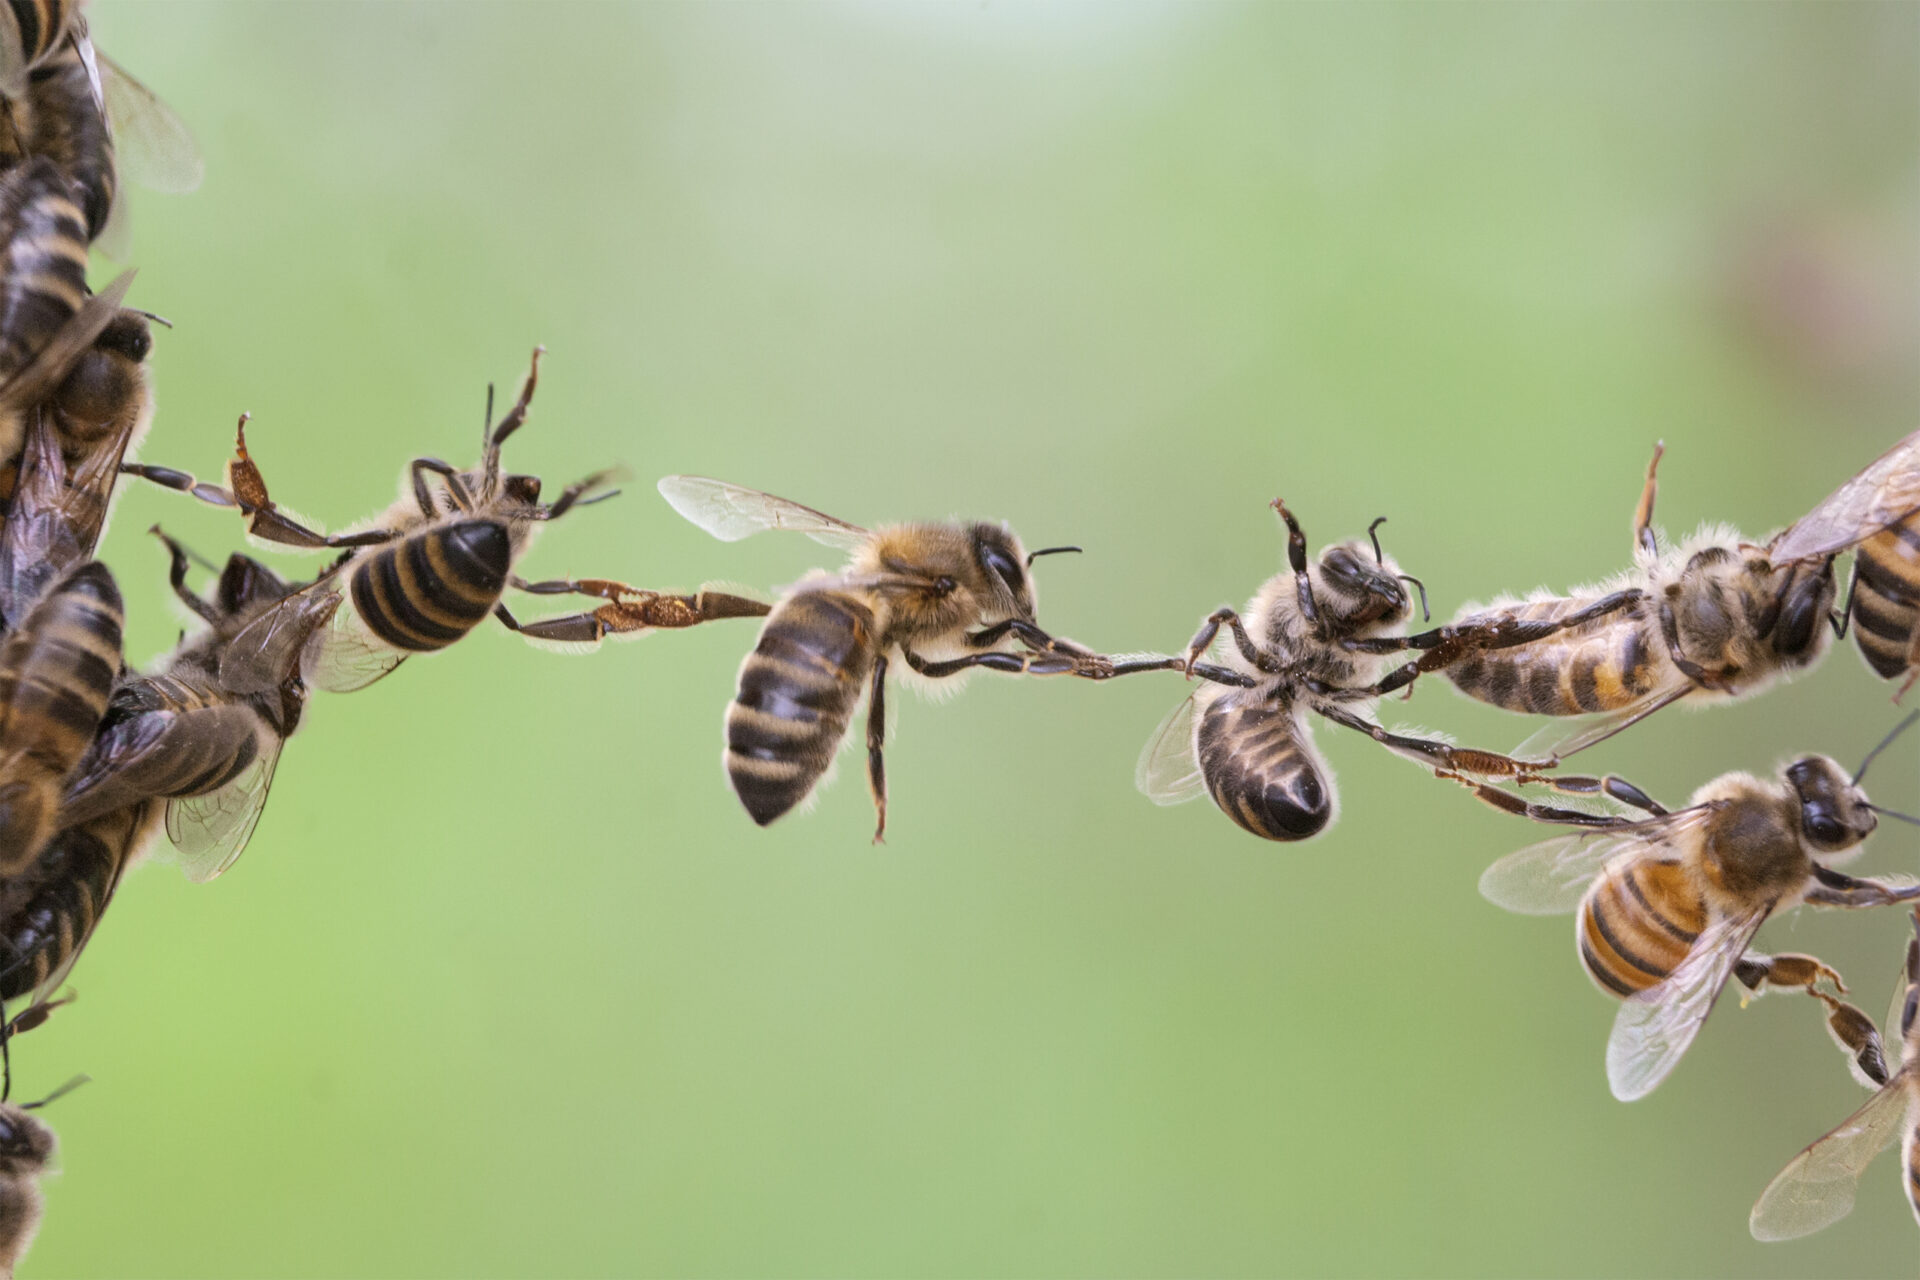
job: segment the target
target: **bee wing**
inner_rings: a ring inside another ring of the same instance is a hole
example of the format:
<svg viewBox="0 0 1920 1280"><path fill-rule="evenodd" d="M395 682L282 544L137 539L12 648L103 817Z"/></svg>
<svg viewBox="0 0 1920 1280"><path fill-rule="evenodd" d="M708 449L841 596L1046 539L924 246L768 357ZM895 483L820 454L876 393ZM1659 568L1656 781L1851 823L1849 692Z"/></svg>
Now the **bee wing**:
<svg viewBox="0 0 1920 1280"><path fill-rule="evenodd" d="M1704 808L1692 808L1619 827L1585 830L1526 847L1495 862L1481 876L1478 890L1488 901L1508 911L1530 915L1553 915L1575 911L1601 870L1616 857L1655 854L1682 833L1703 822L1710 811Z"/></svg>
<svg viewBox="0 0 1920 1280"><path fill-rule="evenodd" d="M323 578L269 607L266 611L239 631L224 648L218 678L225 689L240 693L266 692L281 687L301 665L304 651L315 636L334 617L342 601L336 578Z"/></svg>
<svg viewBox="0 0 1920 1280"><path fill-rule="evenodd" d="M184 194L198 189L204 177L205 165L191 130L165 102L111 59L96 52L105 104L115 139L115 159L121 173L133 181L154 190L170 194Z"/></svg>
<svg viewBox="0 0 1920 1280"><path fill-rule="evenodd" d="M1513 751L1514 756L1535 760L1548 757L1563 760L1621 732L1639 721L1684 697L1693 687L1683 680L1671 687L1659 689L1637 701L1613 711L1594 716L1559 719L1532 735Z"/></svg>
<svg viewBox="0 0 1920 1280"><path fill-rule="evenodd" d="M284 741L272 732L262 730L260 751L251 764L229 783L209 793L169 800L165 820L167 833L176 853L163 859L177 864L189 879L201 884L223 874L242 854L263 811Z"/></svg>
<svg viewBox="0 0 1920 1280"><path fill-rule="evenodd" d="M75 360L88 349L121 309L121 302L130 287L135 272L128 271L115 278L109 285L85 301L40 350L0 386L0 406L24 407L42 401L65 379Z"/></svg>
<svg viewBox="0 0 1920 1280"><path fill-rule="evenodd" d="M1839 552L1920 510L1920 430L1910 434L1858 474L1846 482L1768 545L1768 558L1778 564Z"/></svg>
<svg viewBox="0 0 1920 1280"><path fill-rule="evenodd" d="M404 661L408 654L385 643L363 624L350 607L340 607L314 635L302 651L301 673L309 685L330 692L350 692L365 688L388 674Z"/></svg>
<svg viewBox="0 0 1920 1280"><path fill-rule="evenodd" d="M1771 1242L1796 1238L1819 1230L1842 1218L1853 1209L1858 1182L1867 1165L1893 1141L1907 1112L1909 1089L1905 1075L1895 1077L1841 1124L1803 1150L1779 1172L1762 1193L1750 1213L1750 1230L1755 1239Z"/></svg>
<svg viewBox="0 0 1920 1280"><path fill-rule="evenodd" d="M1190 801L1205 793L1205 783L1194 749L1194 736L1200 690L1196 690L1165 716L1148 740L1137 763L1135 779L1137 789L1156 804L1169 805Z"/></svg>
<svg viewBox="0 0 1920 1280"><path fill-rule="evenodd" d="M1767 905L1713 921L1695 941L1686 957L1665 980L1625 1000L1615 1020L1606 1055L1609 1080L1615 1098L1627 1102L1646 1096L1670 1073L1702 1026L1732 970L1771 909Z"/></svg>
<svg viewBox="0 0 1920 1280"><path fill-rule="evenodd" d="M734 542L764 530L789 530L803 533L821 544L849 550L865 540L867 531L808 507L763 492L704 477L672 475L658 481L657 490L680 515L722 541Z"/></svg>

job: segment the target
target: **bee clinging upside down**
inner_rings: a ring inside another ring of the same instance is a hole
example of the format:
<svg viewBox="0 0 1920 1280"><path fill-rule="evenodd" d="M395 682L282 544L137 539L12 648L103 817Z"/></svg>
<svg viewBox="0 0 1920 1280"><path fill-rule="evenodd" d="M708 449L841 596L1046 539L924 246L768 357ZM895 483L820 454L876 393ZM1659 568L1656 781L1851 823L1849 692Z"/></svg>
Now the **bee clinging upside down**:
<svg viewBox="0 0 1920 1280"><path fill-rule="evenodd" d="M1249 833L1273 840L1302 840L1325 830L1336 817L1337 798L1329 768L1314 747L1308 711L1370 736L1390 749L1433 767L1490 775L1529 775L1536 763L1388 731L1368 718L1369 705L1413 679L1418 664L1396 662L1388 656L1406 647L1409 638L1398 636L1412 614L1406 583L1420 584L1382 552L1373 524L1368 538L1331 545L1310 565L1304 535L1292 512L1278 499L1273 504L1288 530L1289 569L1268 580L1240 615L1225 607L1206 618L1182 666L1208 680L1163 721L1141 755L1135 779L1139 789L1159 804L1179 803L1207 792L1219 808ZM1222 649L1225 667L1196 662L1213 644L1224 625L1233 642Z"/></svg>
<svg viewBox="0 0 1920 1280"><path fill-rule="evenodd" d="M1464 694L1509 710L1558 717L1596 717L1541 734L1521 749L1557 760L1592 745L1669 704L1744 697L1813 666L1825 653L1836 623L1833 553L1818 551L1792 556L1747 542L1730 529L1711 529L1676 547L1661 548L1651 523L1660 450L1656 448L1634 519L1635 569L1610 582L1561 596L1545 596L1466 610L1453 625L1412 641L1429 651L1417 663L1422 671L1439 669Z"/></svg>
<svg viewBox="0 0 1920 1280"><path fill-rule="evenodd" d="M1765 920L1800 903L1853 909L1920 900L1920 883L1850 877L1832 867L1875 831L1880 813L1858 784L1875 754L1917 718L1915 712L1850 777L1831 757L1812 755L1793 760L1770 782L1742 772L1728 773L1701 786L1683 809L1667 811L1618 779L1561 779L1568 789L1600 790L1648 813L1644 818L1549 808L1481 783L1467 783L1481 798L1506 811L1542 821L1584 826L1590 829L1532 846L1493 863L1480 881L1482 894L1502 908L1530 915L1578 911L1576 950L1595 986L1621 1001L1606 1055L1613 1095L1627 1101L1646 1096L1669 1074L1699 1031L1729 976L1750 990L1798 988L1826 1000L1814 985L1824 978L1845 992L1834 970L1809 955L1764 956L1746 949ZM1864 1071L1871 1060L1864 1044L1848 1042L1844 1019L1828 1024Z"/></svg>
<svg viewBox="0 0 1920 1280"><path fill-rule="evenodd" d="M809 574L775 604L739 674L738 690L727 712L725 763L735 793L756 823L766 826L804 800L827 771L864 689L869 695L866 738L869 776L877 814L876 842L885 835L887 796L883 757L886 677L896 661L926 679L949 679L979 668L1017 674L1070 674L1094 679L1178 665L1172 658L1120 663L1048 634L1036 624L1032 558L1075 548L1053 547L1028 553L1006 525L984 522L910 523L864 529L774 495L702 477L668 476L658 486L675 510L719 539L731 542L768 528L791 530L852 553L843 572Z"/></svg>
<svg viewBox="0 0 1920 1280"><path fill-rule="evenodd" d="M1859 1180L1870 1162L1897 1137L1902 1139L1901 1184L1911 1211L1920 1222L1920 910L1912 917L1915 935L1906 948L1901 987L1888 1028L1888 1043L1895 1053L1892 1072L1882 1072L1875 1095L1837 1127L1802 1151L1767 1186L1750 1213L1750 1230L1755 1239L1772 1242L1805 1236L1836 1222L1853 1209Z"/></svg>
<svg viewBox="0 0 1920 1280"><path fill-rule="evenodd" d="M219 506L238 508L247 518L249 533L264 540L305 549L344 548L346 553L314 581L268 610L240 633L222 661L221 678L236 692L254 692L277 686L278 672L256 669L253 654L272 647L252 632L274 633L325 608L331 617L305 644L301 670L310 686L331 691L358 690L385 675L411 654L444 650L491 617L531 640L590 647L605 638L726 618L765 615L765 603L713 591L684 596L643 590L604 578L529 582L512 572L542 525L587 502L586 495L610 481L612 472L599 472L566 488L550 505L540 502L542 483L537 476L502 473L501 444L524 424L538 379L538 350L517 404L494 426L489 393L481 463L464 471L434 458L415 458L408 469L400 501L365 531L335 535L316 533L279 510L246 450L243 417L237 457L228 467L229 489L196 482L190 474L132 463L123 469ZM501 599L508 587L537 595L580 594L608 601L591 612L521 623Z"/></svg>

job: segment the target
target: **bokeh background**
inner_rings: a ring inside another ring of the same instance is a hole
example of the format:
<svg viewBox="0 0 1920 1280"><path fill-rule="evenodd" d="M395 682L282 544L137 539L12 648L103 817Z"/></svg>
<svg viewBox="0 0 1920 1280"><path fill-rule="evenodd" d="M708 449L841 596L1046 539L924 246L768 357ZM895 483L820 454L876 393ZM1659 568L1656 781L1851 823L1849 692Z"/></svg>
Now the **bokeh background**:
<svg viewBox="0 0 1920 1280"><path fill-rule="evenodd" d="M533 417L509 459L559 484L618 459L637 474L626 496L556 524L524 568L663 587L792 581L827 553L797 538L720 545L678 519L649 488L663 472L712 473L865 521L984 514L1088 554L1043 562L1042 621L1105 649L1178 647L1208 609L1244 599L1283 559L1269 499L1284 494L1318 546L1389 515L1382 535L1445 613L1499 591L1593 580L1625 566L1641 468L1664 437L1662 523L1781 526L1913 426L1920 406L1920 9L1910 5L1523 6L99 4L95 37L195 126L209 177L190 199L135 194L135 301L172 319L154 355L160 407L144 458L217 474L239 411L281 500L333 528L386 505L407 457L472 458L487 381L516 387L534 342L551 348ZM889 844L869 846L871 808L853 756L813 812L756 830L719 769L720 718L753 628L733 623L560 658L492 628L357 695L316 700L246 859L204 888L158 866L132 875L74 979L82 1000L18 1046L19 1090L32 1097L82 1069L96 1080L51 1112L64 1144L33 1275L1757 1275L1911 1273L1916 1239L1891 1158L1871 1169L1853 1217L1805 1243L1760 1247L1746 1210L1776 1168L1862 1100L1804 999L1725 1005L1670 1083L1632 1108L1607 1096L1601 1053L1614 1008L1576 968L1569 921L1506 917L1475 894L1482 867L1543 835L1347 735L1321 730L1345 803L1338 828L1305 846L1256 842L1205 804L1156 810L1132 789L1137 749L1183 690L1174 676L1100 685L980 677L958 701L899 708ZM1894 722L1888 692L1846 651L1796 685L1731 710L1662 716L1590 756L1671 800L1716 774L1816 749L1853 761ZM127 493L104 550L127 590L136 660L175 640L154 520L214 556L241 545L231 517L140 488ZM1899 913L1799 913L1761 940L1827 956L1878 1014L1908 931ZM1432 686L1386 714L1507 747L1531 728ZM1876 768L1879 800L1920 808L1920 738ZM1859 869L1915 870L1920 836L1895 827L1875 838Z"/></svg>

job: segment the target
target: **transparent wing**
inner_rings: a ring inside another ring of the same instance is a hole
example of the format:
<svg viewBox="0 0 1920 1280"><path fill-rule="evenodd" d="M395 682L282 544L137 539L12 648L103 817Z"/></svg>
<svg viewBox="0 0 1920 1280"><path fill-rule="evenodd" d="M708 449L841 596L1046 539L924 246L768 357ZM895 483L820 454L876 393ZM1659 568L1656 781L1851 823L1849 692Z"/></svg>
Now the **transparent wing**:
<svg viewBox="0 0 1920 1280"><path fill-rule="evenodd" d="M1906 1074L1897 1076L1831 1132L1814 1142L1786 1165L1761 1194L1750 1215L1750 1230L1755 1239L1772 1242L1801 1237L1833 1224L1853 1209L1859 1179L1869 1163L1894 1140L1907 1113L1911 1086Z"/></svg>
<svg viewBox="0 0 1920 1280"><path fill-rule="evenodd" d="M175 853L164 860L177 864L191 881L204 883L227 871L244 850L262 813L284 741L269 732L261 733L261 750L252 763L228 784L208 794L169 800L164 823Z"/></svg>
<svg viewBox="0 0 1920 1280"><path fill-rule="evenodd" d="M75 360L88 349L118 313L135 274L130 270L115 278L109 285L85 301L42 348L0 386L0 405L23 406L34 404L46 398L66 378Z"/></svg>
<svg viewBox="0 0 1920 1280"><path fill-rule="evenodd" d="M1553 915L1575 911L1601 870L1617 857L1641 857L1659 852L1680 835L1704 822L1710 811L1704 808L1692 808L1619 827L1581 831L1526 847L1495 862L1482 875L1478 888L1485 899L1508 911L1529 915Z"/></svg>
<svg viewBox="0 0 1920 1280"><path fill-rule="evenodd" d="M1607 1070L1614 1097L1629 1102L1648 1095L1671 1072L1705 1021L1719 993L1770 908L1765 906L1711 922L1695 941L1685 959L1665 980L1625 1000L1617 1016L1607 1050Z"/></svg>
<svg viewBox="0 0 1920 1280"><path fill-rule="evenodd" d="M1845 483L1773 541L1768 548L1769 559L1777 564L1833 553L1858 543L1920 509L1920 431L1915 431Z"/></svg>
<svg viewBox="0 0 1920 1280"><path fill-rule="evenodd" d="M408 655L384 642L365 626L348 604L334 611L324 626L313 632L311 641L302 649L301 672L309 686L331 692L351 692L367 687L395 669Z"/></svg>
<svg viewBox="0 0 1920 1280"><path fill-rule="evenodd" d="M274 604L237 633L228 643L221 657L219 678L223 687L239 694L276 690L300 669L303 652L313 636L334 617L342 601L337 578L324 578Z"/></svg>
<svg viewBox="0 0 1920 1280"><path fill-rule="evenodd" d="M722 541L737 541L763 530L788 530L800 532L822 544L848 550L862 543L867 531L808 507L763 492L703 477L674 475L661 479L656 487L677 513Z"/></svg>
<svg viewBox="0 0 1920 1280"><path fill-rule="evenodd" d="M1684 697L1693 687L1681 677L1678 683L1655 692L1622 708L1595 716L1557 719L1531 736L1511 753L1517 757L1535 760L1548 758L1564 760L1619 733L1644 718Z"/></svg>
<svg viewBox="0 0 1920 1280"><path fill-rule="evenodd" d="M1205 784L1194 749L1194 734L1201 690L1196 690L1169 712L1149 738L1137 763L1135 779L1137 789L1158 805L1185 803L1205 793Z"/></svg>
<svg viewBox="0 0 1920 1280"><path fill-rule="evenodd" d="M204 161L190 129L166 103L104 54L97 54L105 103L115 140L115 157L119 172L132 181L165 194L184 194L198 189L204 177Z"/></svg>

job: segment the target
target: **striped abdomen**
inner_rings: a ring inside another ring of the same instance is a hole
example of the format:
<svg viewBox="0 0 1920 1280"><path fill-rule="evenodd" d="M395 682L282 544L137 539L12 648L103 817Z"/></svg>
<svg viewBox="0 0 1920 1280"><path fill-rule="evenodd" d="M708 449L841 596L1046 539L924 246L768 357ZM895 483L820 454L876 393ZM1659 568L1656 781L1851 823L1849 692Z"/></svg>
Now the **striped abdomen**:
<svg viewBox="0 0 1920 1280"><path fill-rule="evenodd" d="M1856 549L1851 621L1856 645L1870 668L1884 680L1905 674L1914 664L1916 640L1920 638L1920 515L1912 516L1860 544Z"/></svg>
<svg viewBox="0 0 1920 1280"><path fill-rule="evenodd" d="M0 65L0 76L17 76L38 63L59 45L80 7L80 0L6 0L4 9L0 9L0 22L9 23L17 33L23 61L17 66Z"/></svg>
<svg viewBox="0 0 1920 1280"><path fill-rule="evenodd" d="M1644 860L1608 872L1599 877L1581 905L1578 927L1579 954L1591 978L1608 993L1624 998L1664 980L1686 956L1707 922L1707 911L1679 862Z"/></svg>
<svg viewBox="0 0 1920 1280"><path fill-rule="evenodd" d="M0 380L18 372L80 308L86 297L87 225L72 184L45 158L38 157L0 176L0 296Z"/></svg>
<svg viewBox="0 0 1920 1280"><path fill-rule="evenodd" d="M470 519L427 527L363 555L351 570L351 598L359 618L374 635L395 649L418 652L439 650L454 643L487 618L500 601L512 565L507 525L491 519Z"/></svg>
<svg viewBox="0 0 1920 1280"><path fill-rule="evenodd" d="M88 562L54 584L0 647L0 874L25 868L52 832L63 782L93 740L121 665L123 603L110 573L100 562Z"/></svg>
<svg viewBox="0 0 1920 1280"><path fill-rule="evenodd" d="M725 763L736 794L756 823L764 826L799 804L826 771L846 731L876 657L877 625L873 612L855 596L828 590L805 590L782 599L769 614L754 649L742 665L736 696L727 713Z"/></svg>
<svg viewBox="0 0 1920 1280"><path fill-rule="evenodd" d="M1654 624L1629 608L1536 642L1507 648L1472 652L1444 669L1445 676L1465 695L1512 711L1545 715L1572 715L1617 710L1650 694L1666 669L1652 647L1660 642ZM1514 606L1512 616L1524 619L1551 619L1591 602L1577 599L1551 599Z"/></svg>
<svg viewBox="0 0 1920 1280"><path fill-rule="evenodd" d="M63 974L86 943L109 902L150 807L141 804L61 831L52 839L27 871L0 883L0 1001L27 996Z"/></svg>
<svg viewBox="0 0 1920 1280"><path fill-rule="evenodd" d="M30 155L46 157L76 186L85 215L89 242L103 231L111 210L116 184L116 168L112 138L86 66L75 46L68 42L32 72L28 94L30 109L26 148Z"/></svg>
<svg viewBox="0 0 1920 1280"><path fill-rule="evenodd" d="M1335 799L1329 775L1316 754L1290 694L1283 690L1272 694L1229 693L1213 699L1200 713L1195 724L1195 756L1214 803L1245 830L1264 838L1283 841L1309 838L1327 827L1334 813Z"/></svg>

